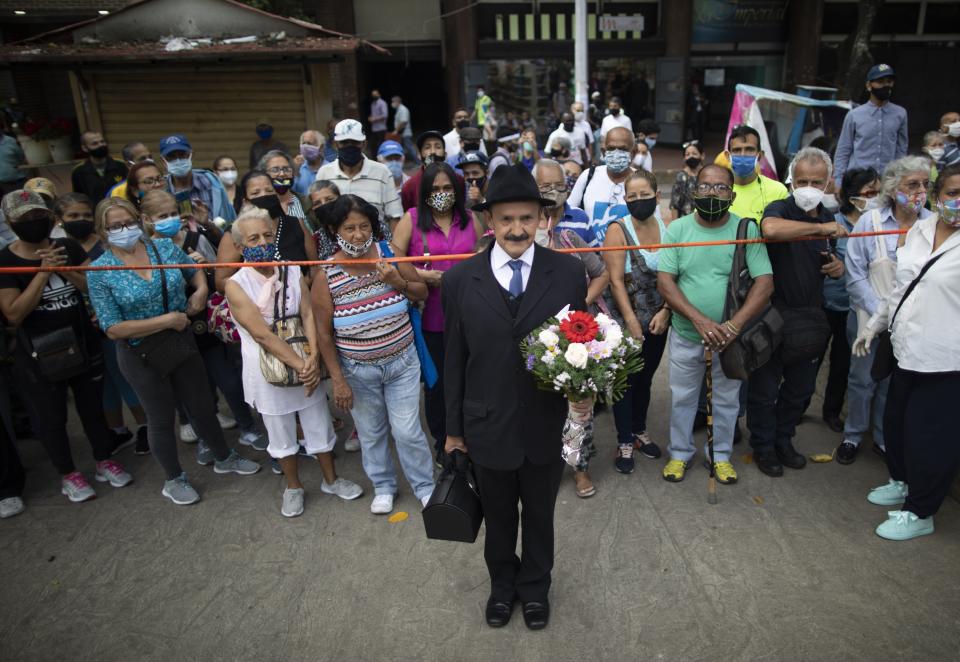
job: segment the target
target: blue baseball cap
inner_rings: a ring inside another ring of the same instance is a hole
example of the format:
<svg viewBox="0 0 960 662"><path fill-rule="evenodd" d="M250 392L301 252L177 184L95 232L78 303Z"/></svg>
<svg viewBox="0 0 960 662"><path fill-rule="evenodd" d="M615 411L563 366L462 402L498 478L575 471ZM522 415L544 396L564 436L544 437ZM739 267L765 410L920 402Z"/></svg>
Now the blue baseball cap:
<svg viewBox="0 0 960 662"><path fill-rule="evenodd" d="M472 164L477 164L486 169L488 166L488 158L480 152L471 152L461 153L457 165L457 169L462 169L465 165Z"/></svg>
<svg viewBox="0 0 960 662"><path fill-rule="evenodd" d="M896 77L893 68L889 65L881 63L870 68L867 75L867 83L885 77Z"/></svg>
<svg viewBox="0 0 960 662"><path fill-rule="evenodd" d="M165 137L160 140L160 153L164 157L173 152L182 151L192 152L192 148L186 137L182 134L175 134Z"/></svg>
<svg viewBox="0 0 960 662"><path fill-rule="evenodd" d="M377 157L404 156L403 148L398 142L391 140L387 140L382 143L379 148L377 153Z"/></svg>

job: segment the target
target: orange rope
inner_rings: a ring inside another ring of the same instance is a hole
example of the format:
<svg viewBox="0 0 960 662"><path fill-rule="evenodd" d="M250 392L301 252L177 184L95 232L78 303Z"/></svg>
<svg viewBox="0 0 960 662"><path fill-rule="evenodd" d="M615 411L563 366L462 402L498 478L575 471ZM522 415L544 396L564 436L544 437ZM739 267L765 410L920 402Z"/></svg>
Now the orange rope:
<svg viewBox="0 0 960 662"><path fill-rule="evenodd" d="M0 267L0 273L68 272L73 271L113 271L154 269L219 268L232 268L286 266L313 266L343 264L375 264L382 261L393 263L409 262L460 261L473 257L476 253L397 257L377 259L368 258L345 260L313 260L251 263L245 262L170 264L157 264L137 266L122 265L35 267ZM640 249L649 250L657 250L665 248L686 248L744 244L786 243L794 241L824 240L824 236L808 236L789 240L772 240L764 238L724 240L680 243L667 243L626 246L608 246L561 249L555 249L561 253L623 251ZM847 237L854 238L905 234L908 230L886 230L872 232L852 233Z"/></svg>

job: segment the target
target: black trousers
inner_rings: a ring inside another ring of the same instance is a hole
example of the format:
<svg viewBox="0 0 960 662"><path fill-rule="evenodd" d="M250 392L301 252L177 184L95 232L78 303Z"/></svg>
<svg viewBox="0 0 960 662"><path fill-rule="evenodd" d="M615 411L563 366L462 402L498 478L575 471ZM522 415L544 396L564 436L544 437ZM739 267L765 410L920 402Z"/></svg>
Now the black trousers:
<svg viewBox="0 0 960 662"><path fill-rule="evenodd" d="M25 483L25 472L16 445L16 440L13 427L9 394L9 370L4 368L0 370L0 499L22 496Z"/></svg>
<svg viewBox="0 0 960 662"><path fill-rule="evenodd" d="M444 361L444 333L424 331L423 334L429 353L435 364L439 377L433 388L425 388L425 414L430 434L434 438L435 450L442 450L445 444L446 436L444 390L443 383Z"/></svg>
<svg viewBox="0 0 960 662"><path fill-rule="evenodd" d="M792 441L797 424L814 391L819 364L817 359L784 366L779 349L768 363L750 374L748 383L747 426L751 434L750 442L755 452L772 452L776 446L784 446Z"/></svg>
<svg viewBox="0 0 960 662"><path fill-rule="evenodd" d="M960 469L960 439L953 411L960 388L960 372L934 373L918 373L895 368L891 379L884 416L884 434L886 446L886 461L891 478L907 483L910 492L902 508L924 518L934 515L948 494L953 480Z"/></svg>
<svg viewBox="0 0 960 662"><path fill-rule="evenodd" d="M828 380L825 389L822 412L823 417L839 416L843 407L851 358L851 349L847 335L847 325L848 311L836 311L824 309L831 331Z"/></svg>
<svg viewBox="0 0 960 662"><path fill-rule="evenodd" d="M501 601L512 601L515 596L523 602L544 601L549 591L554 560L554 510L559 487L565 465L557 452L557 460L547 465L534 465L527 459L519 469L510 471L495 470L474 465L483 508L486 528L484 556L491 579L491 597ZM518 525L522 526L521 557L516 556ZM518 512L518 504L522 506L522 514Z"/></svg>

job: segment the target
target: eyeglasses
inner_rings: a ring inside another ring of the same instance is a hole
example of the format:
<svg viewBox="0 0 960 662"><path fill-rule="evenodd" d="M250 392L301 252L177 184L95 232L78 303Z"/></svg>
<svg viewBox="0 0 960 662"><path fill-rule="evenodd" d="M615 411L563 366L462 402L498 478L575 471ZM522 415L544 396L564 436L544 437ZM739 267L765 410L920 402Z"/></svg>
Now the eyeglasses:
<svg viewBox="0 0 960 662"><path fill-rule="evenodd" d="M274 167L268 168L266 172L271 175L293 174L293 168L288 166L282 167L278 167Z"/></svg>
<svg viewBox="0 0 960 662"><path fill-rule="evenodd" d="M121 232L126 229L133 229L139 227L139 223L136 221L131 221L125 224L112 226L106 228L106 232L109 234L117 234Z"/></svg>
<svg viewBox="0 0 960 662"><path fill-rule="evenodd" d="M695 146L699 147L700 143L699 144L699 140L691 140L693 141L689 141L682 144L682 149L685 150L689 147L691 146Z"/></svg>
<svg viewBox="0 0 960 662"><path fill-rule="evenodd" d="M732 193L732 189L729 185L721 183L713 184L701 183L696 185L696 191L699 195L704 196L708 195L711 193L715 193L720 196L726 196Z"/></svg>
<svg viewBox="0 0 960 662"><path fill-rule="evenodd" d="M566 191L566 182L562 183L550 184L545 185L541 185L538 187L540 192L543 193L556 192L561 193Z"/></svg>
<svg viewBox="0 0 960 662"><path fill-rule="evenodd" d="M919 181L916 180L905 183L904 187L907 192L916 192L929 189L930 185L930 180Z"/></svg>
<svg viewBox="0 0 960 662"><path fill-rule="evenodd" d="M162 177L150 177L139 180L141 184L152 187L164 184L166 180Z"/></svg>

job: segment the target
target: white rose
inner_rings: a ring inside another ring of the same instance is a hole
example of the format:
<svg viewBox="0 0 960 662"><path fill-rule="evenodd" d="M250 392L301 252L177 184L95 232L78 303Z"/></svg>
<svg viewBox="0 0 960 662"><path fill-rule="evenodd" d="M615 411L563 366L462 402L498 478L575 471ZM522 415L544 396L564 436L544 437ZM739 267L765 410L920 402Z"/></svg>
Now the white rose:
<svg viewBox="0 0 960 662"><path fill-rule="evenodd" d="M619 326L612 326L604 330L604 341L610 350L614 350L619 347L623 339L623 333Z"/></svg>
<svg viewBox="0 0 960 662"><path fill-rule="evenodd" d="M588 352L586 346L581 343L571 343L568 347L564 355L564 357L569 364L575 368L582 369L586 367L588 359Z"/></svg>
<svg viewBox="0 0 960 662"><path fill-rule="evenodd" d="M540 342L548 348L556 346L560 340L558 335L547 328L539 333L538 338Z"/></svg>
<svg viewBox="0 0 960 662"><path fill-rule="evenodd" d="M600 328L605 328L617 324L611 318L603 313L596 314L595 320Z"/></svg>

